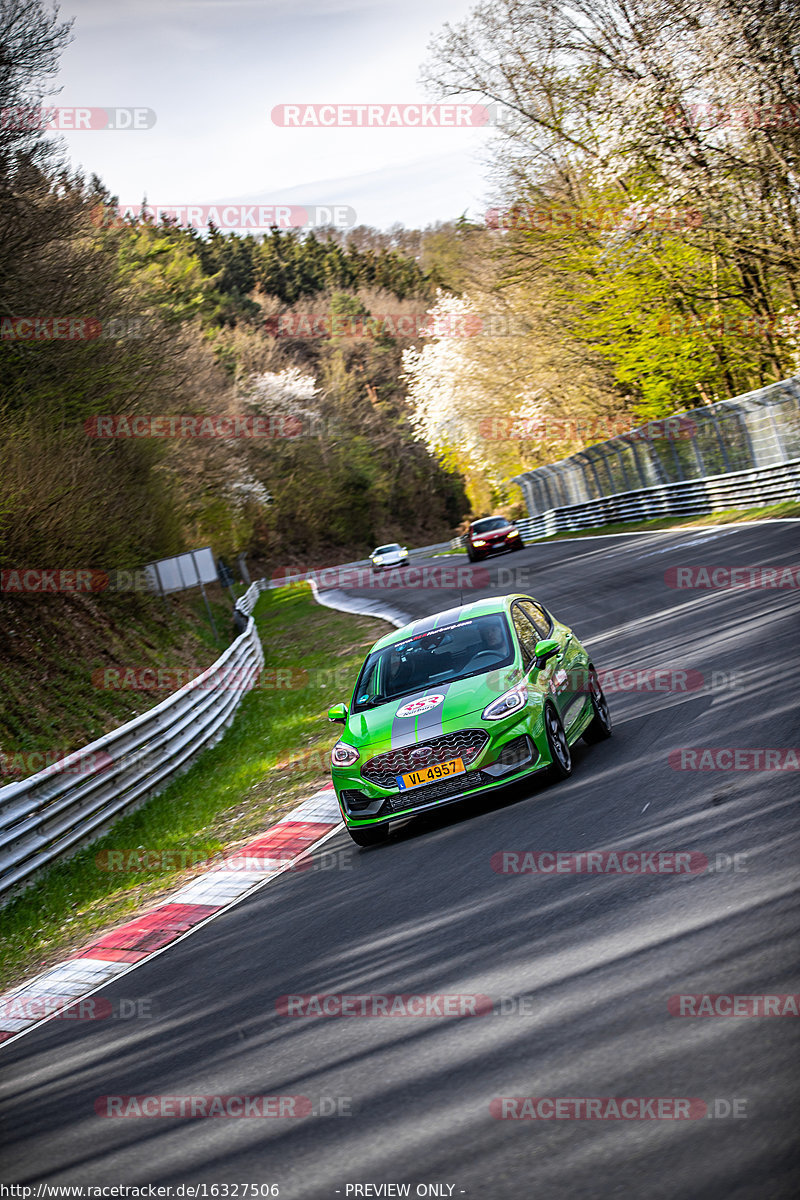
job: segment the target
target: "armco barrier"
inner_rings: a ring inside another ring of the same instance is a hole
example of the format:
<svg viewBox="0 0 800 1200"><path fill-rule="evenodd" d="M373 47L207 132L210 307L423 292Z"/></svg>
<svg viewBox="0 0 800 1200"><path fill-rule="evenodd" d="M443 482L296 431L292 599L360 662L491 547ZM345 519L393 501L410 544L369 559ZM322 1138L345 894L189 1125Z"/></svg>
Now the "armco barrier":
<svg viewBox="0 0 800 1200"><path fill-rule="evenodd" d="M44 866L98 837L115 818L157 794L192 763L201 751L215 744L229 725L244 694L251 688L264 663L263 651L251 612L261 588L254 583L236 604L247 620L247 627L212 666L154 708L35 775L0 788L0 904Z"/></svg>
<svg viewBox="0 0 800 1200"><path fill-rule="evenodd" d="M800 500L800 459L770 467L734 472L716 476L640 489L603 497L584 503L557 508L517 522L523 537L540 537L601 526L607 524L639 521L664 517L698 515L734 508L746 508Z"/></svg>
<svg viewBox="0 0 800 1200"><path fill-rule="evenodd" d="M800 374L743 395L647 424L606 441L589 446L565 459L527 471L513 478L523 491L530 518L587 504L593 501L678 484L715 480L719 477L794 463L800 458Z"/></svg>

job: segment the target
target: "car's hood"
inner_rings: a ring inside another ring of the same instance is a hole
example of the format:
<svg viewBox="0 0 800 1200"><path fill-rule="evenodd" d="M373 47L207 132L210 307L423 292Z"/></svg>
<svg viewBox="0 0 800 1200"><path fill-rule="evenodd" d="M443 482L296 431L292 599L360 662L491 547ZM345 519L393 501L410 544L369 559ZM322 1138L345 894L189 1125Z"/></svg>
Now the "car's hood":
<svg viewBox="0 0 800 1200"><path fill-rule="evenodd" d="M413 692L371 709L349 714L345 741L354 745L376 744L381 742L381 748L396 747L431 738L465 724L468 719L479 720L484 708L521 678L521 670L513 665L501 669Z"/></svg>

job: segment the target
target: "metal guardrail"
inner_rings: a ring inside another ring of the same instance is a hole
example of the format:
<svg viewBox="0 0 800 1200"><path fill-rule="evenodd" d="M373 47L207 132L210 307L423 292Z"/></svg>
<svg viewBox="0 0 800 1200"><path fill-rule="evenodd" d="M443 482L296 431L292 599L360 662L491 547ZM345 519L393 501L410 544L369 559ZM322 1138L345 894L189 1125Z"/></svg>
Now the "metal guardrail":
<svg viewBox="0 0 800 1200"><path fill-rule="evenodd" d="M800 500L800 458L794 461L764 468L735 472L699 479L634 490L596 499L585 503L560 507L517 522L523 537L540 537L601 526L606 524L639 521L662 517L698 515L720 511L729 508L744 508Z"/></svg>
<svg viewBox="0 0 800 1200"><path fill-rule="evenodd" d="M265 658L251 612L261 588L254 583L235 605L247 621L246 628L212 666L149 711L32 776L0 788L0 904L44 866L98 837L117 817L153 797L190 766L200 752L216 744L232 721L239 703L259 675Z"/></svg>
<svg viewBox="0 0 800 1200"><path fill-rule="evenodd" d="M530 517L583 505L596 500L674 484L686 484L794 462L800 457L800 375L752 392L645 425L591 446L563 460L524 472L513 479L522 489Z"/></svg>

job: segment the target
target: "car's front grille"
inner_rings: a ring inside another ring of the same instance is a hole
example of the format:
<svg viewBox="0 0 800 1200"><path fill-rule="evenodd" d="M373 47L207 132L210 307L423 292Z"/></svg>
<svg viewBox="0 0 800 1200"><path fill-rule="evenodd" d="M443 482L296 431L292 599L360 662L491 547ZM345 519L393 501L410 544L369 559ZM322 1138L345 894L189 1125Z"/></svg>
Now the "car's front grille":
<svg viewBox="0 0 800 1200"><path fill-rule="evenodd" d="M396 788L396 776L412 771L417 770L460 757L466 767L475 760L488 741L488 734L482 730L460 730L432 739L382 753L369 760L362 769L362 776L369 781L385 788Z"/></svg>

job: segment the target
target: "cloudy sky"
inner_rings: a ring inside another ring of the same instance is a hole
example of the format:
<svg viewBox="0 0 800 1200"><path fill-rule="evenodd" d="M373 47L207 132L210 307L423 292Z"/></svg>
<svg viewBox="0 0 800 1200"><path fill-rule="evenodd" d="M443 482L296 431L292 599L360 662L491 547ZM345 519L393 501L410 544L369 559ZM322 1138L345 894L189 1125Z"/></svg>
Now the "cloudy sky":
<svg viewBox="0 0 800 1200"><path fill-rule="evenodd" d="M61 0L61 17L75 17L74 40L63 54L56 105L93 107L132 106L154 109L157 121L151 130L63 132L72 163L97 173L123 204L147 202L164 205L200 205L232 200L305 205L339 204L355 209L358 222L384 228L397 221L413 228L462 214L478 217L494 202L487 165L491 128L287 128L276 125L270 116L275 105L431 102L417 78L432 34L467 15L469 0Z"/></svg>

